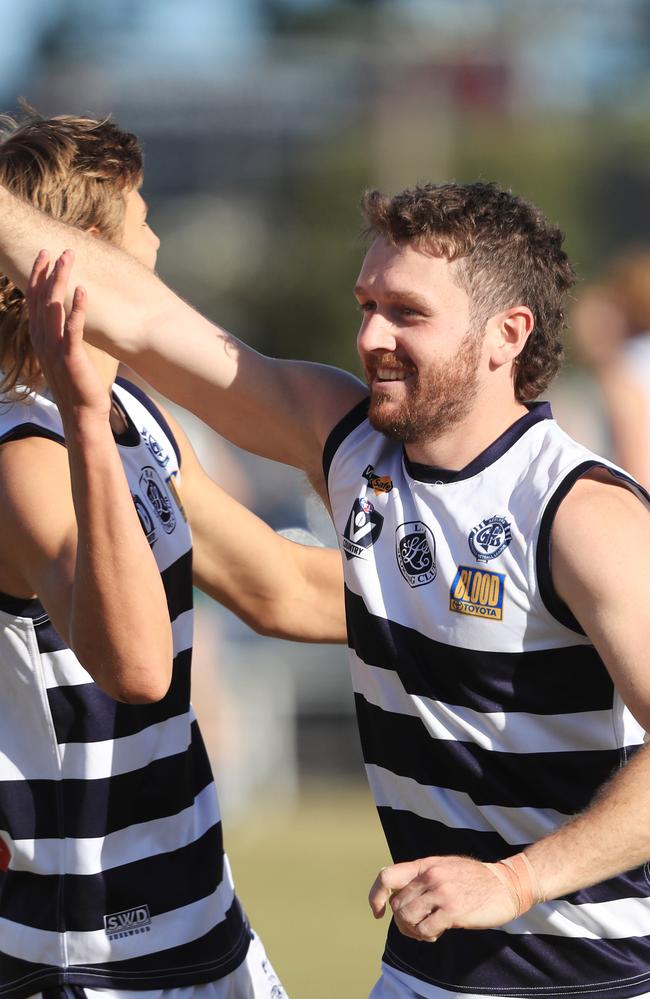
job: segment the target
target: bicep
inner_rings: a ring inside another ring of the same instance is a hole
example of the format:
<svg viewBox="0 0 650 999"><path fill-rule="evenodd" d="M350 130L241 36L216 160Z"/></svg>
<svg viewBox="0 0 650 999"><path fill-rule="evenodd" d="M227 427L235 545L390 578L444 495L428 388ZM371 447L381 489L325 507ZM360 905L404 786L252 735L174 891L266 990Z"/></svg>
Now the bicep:
<svg viewBox="0 0 650 999"><path fill-rule="evenodd" d="M57 443L39 438L32 438L6 444L0 447L0 489L2 493L2 514L0 518L0 543L4 552L0 588L11 595L22 597L37 596L64 640L69 641L69 619L76 558L77 534L66 449Z"/></svg>
<svg viewBox="0 0 650 999"><path fill-rule="evenodd" d="M588 478L578 481L560 506L552 529L552 576L556 591L572 612L597 650L623 700L644 728L650 729L650 622L645 610L650 594L647 566L650 562L650 513L645 505L625 487Z"/></svg>

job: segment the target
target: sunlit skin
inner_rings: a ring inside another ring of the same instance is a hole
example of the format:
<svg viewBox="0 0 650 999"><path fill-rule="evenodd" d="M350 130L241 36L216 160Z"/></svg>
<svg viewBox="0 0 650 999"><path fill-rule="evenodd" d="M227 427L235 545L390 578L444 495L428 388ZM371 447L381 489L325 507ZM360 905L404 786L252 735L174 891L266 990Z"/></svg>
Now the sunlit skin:
<svg viewBox="0 0 650 999"><path fill-rule="evenodd" d="M394 246L380 236L371 244L354 291L363 314L357 344L371 396L370 417L375 428L405 442L407 453L414 462L460 469L501 434L503 427L516 421L526 410L515 398L512 379L512 365L532 328L532 317L527 307L515 307L491 317L482 329L472 329L470 298L456 279L456 264L406 245Z"/></svg>
<svg viewBox="0 0 650 999"><path fill-rule="evenodd" d="M147 221L148 207L138 189L132 189L124 195L125 207L121 236L117 243L120 247L150 270L155 269L160 240L150 227ZM86 344L105 384L110 387L114 381L118 367L118 362L108 354ZM102 239L101 232L92 229L93 234Z"/></svg>

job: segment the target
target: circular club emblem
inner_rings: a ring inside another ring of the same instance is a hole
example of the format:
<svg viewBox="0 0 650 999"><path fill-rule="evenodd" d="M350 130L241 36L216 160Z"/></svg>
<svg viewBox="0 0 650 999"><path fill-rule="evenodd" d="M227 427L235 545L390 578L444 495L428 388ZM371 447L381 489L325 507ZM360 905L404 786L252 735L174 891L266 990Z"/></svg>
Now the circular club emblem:
<svg viewBox="0 0 650 999"><path fill-rule="evenodd" d="M491 560L501 555L511 543L511 531L509 522L504 517L493 516L484 520L469 533L468 540L470 550L478 562L485 562Z"/></svg>
<svg viewBox="0 0 650 999"><path fill-rule="evenodd" d="M396 558L403 577L411 587L421 586L431 582L436 576L437 570L435 558L436 550L434 537L429 527L420 521L403 523L396 529Z"/></svg>

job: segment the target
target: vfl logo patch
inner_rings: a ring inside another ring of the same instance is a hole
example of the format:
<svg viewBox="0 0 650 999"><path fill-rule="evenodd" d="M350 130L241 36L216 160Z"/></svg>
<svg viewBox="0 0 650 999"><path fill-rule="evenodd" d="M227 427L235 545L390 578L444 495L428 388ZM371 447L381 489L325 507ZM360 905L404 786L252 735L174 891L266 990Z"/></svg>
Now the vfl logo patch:
<svg viewBox="0 0 650 999"><path fill-rule="evenodd" d="M168 534L172 533L177 525L171 501L158 475L153 467L145 466L142 470L139 482L140 486L150 503L164 530Z"/></svg>
<svg viewBox="0 0 650 999"><path fill-rule="evenodd" d="M435 540L430 528L420 521L403 523L396 529L396 558L403 577L411 587L418 587L429 583L436 577L437 569L435 558L436 551Z"/></svg>
<svg viewBox="0 0 650 999"><path fill-rule="evenodd" d="M505 584L505 575L482 569L460 565L450 590L450 611L471 616L501 621L503 617L503 604Z"/></svg>
<svg viewBox="0 0 650 999"><path fill-rule="evenodd" d="M144 503L137 494L132 494L133 501L143 530L147 538L149 545L152 547L156 540L155 526L153 520Z"/></svg>
<svg viewBox="0 0 650 999"><path fill-rule="evenodd" d="M104 915L104 926L106 934L112 939L117 939L151 931L151 919L148 905L141 905L116 913Z"/></svg>
<svg viewBox="0 0 650 999"><path fill-rule="evenodd" d="M154 436L144 427L141 432L142 439L154 458L162 467L166 467L171 457L165 452L160 444Z"/></svg>
<svg viewBox="0 0 650 999"><path fill-rule="evenodd" d="M472 553L479 562L486 562L497 557L503 553L511 542L511 531L509 522L504 517L494 516L484 520L469 533L468 540L469 546Z"/></svg>
<svg viewBox="0 0 650 999"><path fill-rule="evenodd" d="M364 498L356 498L347 522L342 542L343 549L348 560L354 557L365 558L367 549L371 547L379 537L383 526L384 519L375 509L372 503Z"/></svg>
<svg viewBox="0 0 650 999"><path fill-rule="evenodd" d="M377 495L390 492L393 488L393 484L392 479L388 476L375 474L373 465L369 464L361 475L368 481L370 486Z"/></svg>

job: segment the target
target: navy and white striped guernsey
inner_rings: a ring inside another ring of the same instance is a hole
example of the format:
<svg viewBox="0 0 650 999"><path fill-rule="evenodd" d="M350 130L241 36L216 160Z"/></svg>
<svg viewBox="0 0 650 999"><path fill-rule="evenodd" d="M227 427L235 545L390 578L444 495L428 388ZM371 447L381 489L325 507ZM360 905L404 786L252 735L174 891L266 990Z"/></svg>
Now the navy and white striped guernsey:
<svg viewBox="0 0 650 999"><path fill-rule="evenodd" d="M2 694L0 701L0 903L0 997L19 999L55 986L70 985L131 989L169 988L215 980L233 971L245 958L251 933L234 891L223 847L219 806L208 760L190 701L190 671L192 644L192 539L180 505L178 449L169 427L153 403L138 388L120 380L113 397L127 419L128 430L115 437L134 501L163 578L174 638L173 676L169 692L159 703L132 706L114 701L95 684L57 634L40 603L0 595ZM44 436L63 443L61 419L51 398L37 394L30 402L0 407L0 443L27 436ZM44 481L43 515L47 516L47 485Z"/></svg>
<svg viewBox="0 0 650 999"><path fill-rule="evenodd" d="M349 645L357 713L368 777L394 861L457 853L495 862L551 832L590 802L596 790L643 743L644 733L624 705L597 653L553 588L550 571L550 530L557 507L577 478L593 467L607 467L640 496L648 497L626 475L569 438L553 420L547 403L538 403L462 471L450 472L411 463L400 446L369 427L366 399L333 430L325 448L324 467L345 567ZM486 931L449 930L434 945L409 939L391 924L383 960L421 996L440 996L441 991L506 996L636 996L650 991L650 885L645 867L536 907L502 928ZM606 575L607 564L593 567Z"/></svg>

